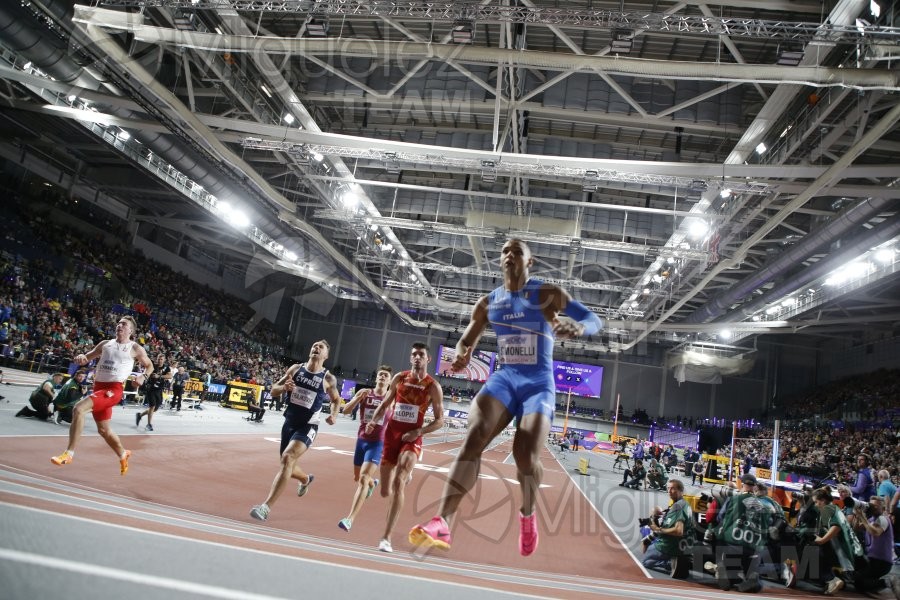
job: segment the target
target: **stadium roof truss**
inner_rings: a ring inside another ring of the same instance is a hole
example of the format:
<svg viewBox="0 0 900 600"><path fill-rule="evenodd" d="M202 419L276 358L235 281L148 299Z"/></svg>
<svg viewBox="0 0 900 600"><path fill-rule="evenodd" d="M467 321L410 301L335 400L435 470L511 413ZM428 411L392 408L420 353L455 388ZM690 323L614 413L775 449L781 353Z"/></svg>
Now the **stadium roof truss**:
<svg viewBox="0 0 900 600"><path fill-rule="evenodd" d="M0 9L0 90L5 104L0 154L117 213L173 230L228 261L258 262L313 283L335 297L381 305L412 325L454 329L472 302L500 281L499 248L510 235L527 240L535 255L534 275L564 286L610 323L611 335L586 348L623 351L646 339L668 344L727 343L764 333L843 335L899 321L897 273L900 88L900 14L885 1L813 1L629 2L625 12L619 2L512 0L417 2L320 0L100 0L90 6L35 0Z"/></svg>

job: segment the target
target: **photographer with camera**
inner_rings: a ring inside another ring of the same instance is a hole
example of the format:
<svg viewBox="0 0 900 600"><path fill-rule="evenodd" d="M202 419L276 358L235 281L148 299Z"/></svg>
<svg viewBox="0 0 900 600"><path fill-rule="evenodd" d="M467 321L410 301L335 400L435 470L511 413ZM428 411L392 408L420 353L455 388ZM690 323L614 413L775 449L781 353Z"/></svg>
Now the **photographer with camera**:
<svg viewBox="0 0 900 600"><path fill-rule="evenodd" d="M769 495L769 490L767 485L761 481L757 481L755 494L763 508L769 512L769 524L766 544L759 549L760 562L758 572L762 575L780 582L791 588L795 576L793 566L789 566L782 561L782 545L791 545L786 535L788 527L782 506Z"/></svg>
<svg viewBox="0 0 900 600"><path fill-rule="evenodd" d="M834 505L830 489L820 488L813 491L812 496L818 516L816 527L816 535L812 543L820 548L820 571L825 579L825 595L833 595L845 586L844 580L834 574L833 569L837 567L841 569L845 577L852 574L856 567L857 560L863 557L862 547L843 513Z"/></svg>
<svg viewBox="0 0 900 600"><path fill-rule="evenodd" d="M759 559L758 550L768 544L768 530L771 523L771 513L759 500L755 495L757 483L756 477L749 473L741 476L742 491L736 493L727 488L721 488L719 494L728 498L719 512L716 527L710 527L716 540L716 571L719 588L726 591L737 585L739 591L756 593L761 590L758 571ZM740 573L734 567L737 560L740 565ZM738 578L743 575L743 582Z"/></svg>
<svg viewBox="0 0 900 600"><path fill-rule="evenodd" d="M647 481L650 488L661 490L666 489L666 478L667 472L665 466L655 458L650 460L650 465L647 474Z"/></svg>
<svg viewBox="0 0 900 600"><path fill-rule="evenodd" d="M672 578L686 579L689 571L689 558L694 542L693 513L689 505L684 499L684 486L680 480L672 479L667 482L667 491L672 502L668 509L660 514L661 522L652 517L649 524L651 533L641 541L645 552L642 563L645 567L655 569L671 569ZM683 560L683 566L678 563Z"/></svg>
<svg viewBox="0 0 900 600"><path fill-rule="evenodd" d="M634 489L639 489L646 476L646 471L640 459L636 459L632 469L626 469L623 474L623 481L618 485L621 487L628 487Z"/></svg>
<svg viewBox="0 0 900 600"><path fill-rule="evenodd" d="M869 591L878 592L889 584L882 578L890 573L893 565L893 527L891 521L885 514L885 508L884 499L879 496L872 496L867 504L860 501L855 502L853 508L857 522L865 529L865 545L868 562L864 568L856 572L854 580L854 585L857 591L864 593ZM896 597L900 599L900 580L895 576L890 576L890 583L891 587Z"/></svg>

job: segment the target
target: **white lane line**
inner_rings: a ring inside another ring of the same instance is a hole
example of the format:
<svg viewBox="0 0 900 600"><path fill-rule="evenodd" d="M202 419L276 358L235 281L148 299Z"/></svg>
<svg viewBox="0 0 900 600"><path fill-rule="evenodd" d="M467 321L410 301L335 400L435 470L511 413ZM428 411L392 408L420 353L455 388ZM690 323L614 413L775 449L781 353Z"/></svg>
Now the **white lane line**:
<svg viewBox="0 0 900 600"><path fill-rule="evenodd" d="M75 561L70 558L62 559L49 556L8 549L0 549L0 559L33 565L44 569L48 568L106 579L110 579L152 587L161 588L175 591L231 600L279 600L286 598L259 594L243 590L234 590L226 588L122 570L109 566L99 566Z"/></svg>
<svg viewBox="0 0 900 600"><path fill-rule="evenodd" d="M517 598L545 598L540 596L468 584L436 579L432 576L424 575L420 576L386 571L308 558L211 541L186 537L119 524L102 522L88 518L0 501L0 506L14 507L22 510L89 524L93 526L124 530L139 534L163 538L184 543L190 543L282 559L341 570L346 569L366 574L369 578L380 575L386 579L398 578L423 582L430 585L441 584L451 587L484 591ZM179 590L213 595L214 591L219 590L228 595L215 595L219 597L238 600L248 599L272 600L279 597L261 595L176 580L157 576L138 574L105 566L98 566L0 547L0 559L6 558L13 561L31 563L101 577L106 577ZM371 550L367 553L355 552L363 560L378 560L382 556ZM521 581L515 583L529 587L541 586L541 582ZM382 589L389 589L394 583L383 585ZM377 583L372 589L382 585ZM275 543L281 541L275 537ZM350 555L350 551L343 554Z"/></svg>

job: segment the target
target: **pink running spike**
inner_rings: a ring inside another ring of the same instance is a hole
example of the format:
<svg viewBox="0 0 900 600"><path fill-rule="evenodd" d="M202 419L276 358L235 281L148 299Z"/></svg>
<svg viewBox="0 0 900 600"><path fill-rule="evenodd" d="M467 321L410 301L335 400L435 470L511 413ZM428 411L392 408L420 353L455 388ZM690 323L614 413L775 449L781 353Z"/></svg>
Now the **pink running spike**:
<svg viewBox="0 0 900 600"><path fill-rule="evenodd" d="M539 538L536 519L536 511L527 517L520 514L520 523L519 548L521 556L529 556L537 549Z"/></svg>

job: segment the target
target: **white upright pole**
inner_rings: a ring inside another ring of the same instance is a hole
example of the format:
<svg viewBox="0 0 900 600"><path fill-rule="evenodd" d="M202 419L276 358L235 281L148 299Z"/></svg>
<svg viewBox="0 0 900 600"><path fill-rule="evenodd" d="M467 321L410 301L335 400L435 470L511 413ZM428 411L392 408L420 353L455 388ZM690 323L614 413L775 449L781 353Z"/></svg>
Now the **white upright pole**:
<svg viewBox="0 0 900 600"><path fill-rule="evenodd" d="M777 477L779 465L780 430L780 420L775 420L773 437L771 469L771 477L770 486L774 491L774 487L777 482Z"/></svg>
<svg viewBox="0 0 900 600"><path fill-rule="evenodd" d="M729 468L730 472L729 474L730 476L729 481L735 480L735 468L734 464L735 450L735 440L737 432L737 421L733 422L732 440L730 457Z"/></svg>

